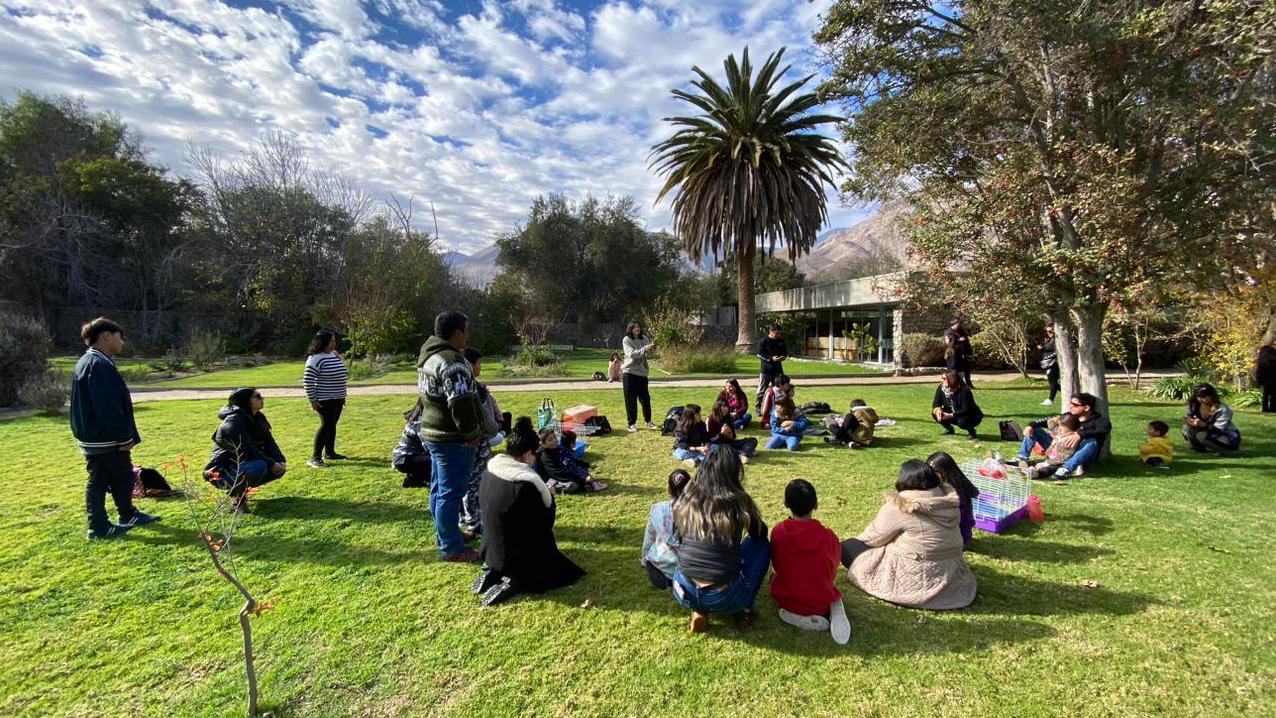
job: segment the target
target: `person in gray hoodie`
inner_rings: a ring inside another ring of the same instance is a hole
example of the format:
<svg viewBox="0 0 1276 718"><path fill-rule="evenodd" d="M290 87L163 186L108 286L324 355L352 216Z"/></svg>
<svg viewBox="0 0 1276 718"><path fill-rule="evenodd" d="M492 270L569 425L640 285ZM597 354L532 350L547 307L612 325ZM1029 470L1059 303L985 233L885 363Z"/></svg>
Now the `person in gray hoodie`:
<svg viewBox="0 0 1276 718"><path fill-rule="evenodd" d="M480 558L478 552L467 546L458 525L461 502L467 491L475 462L478 443L482 430L482 406L471 366L463 354L469 340L469 320L465 314L450 311L441 313L435 318L434 333L422 346L418 361L418 385L421 408L421 437L431 458L435 489L431 493L430 501L439 547L445 561L474 562Z"/></svg>

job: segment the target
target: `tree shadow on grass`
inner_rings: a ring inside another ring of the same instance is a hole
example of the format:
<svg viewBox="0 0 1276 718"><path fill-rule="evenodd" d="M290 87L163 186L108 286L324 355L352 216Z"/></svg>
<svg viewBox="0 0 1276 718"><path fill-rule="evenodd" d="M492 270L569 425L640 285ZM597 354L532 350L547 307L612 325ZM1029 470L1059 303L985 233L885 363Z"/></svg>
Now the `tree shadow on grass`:
<svg viewBox="0 0 1276 718"><path fill-rule="evenodd" d="M1081 582L1065 583L1042 580L998 571L982 565L976 572L979 582L979 594L975 602L962 612L970 614L1009 616L1037 616L1083 614L1128 615L1138 613L1157 603L1153 596L1139 592L1119 591L1098 586L1088 587Z"/></svg>
<svg viewBox="0 0 1276 718"><path fill-rule="evenodd" d="M388 551L375 547L319 538L296 539L266 534L262 535L240 532L233 538L233 548L238 557L262 563L279 562L309 564L323 566L386 566L410 562L417 563L441 562L438 552L432 545L428 535L424 537L418 549L403 551ZM160 524L152 524L154 531L144 535L129 535L125 540L154 545L189 545L193 548L199 547L199 541L194 532Z"/></svg>
<svg viewBox="0 0 1276 718"><path fill-rule="evenodd" d="M260 518L275 520L287 519L300 520L348 520L361 523L383 523L421 520L420 510L397 503L374 501L357 502L325 498L282 496L273 498L259 498L249 501L253 513ZM427 492L423 491L419 494L423 500L428 500Z"/></svg>
<svg viewBox="0 0 1276 718"><path fill-rule="evenodd" d="M1092 516L1087 514L1058 514L1047 512L1046 521L1077 525L1075 527L1092 535L1098 536L1110 533L1114 527L1114 523L1110 518Z"/></svg>

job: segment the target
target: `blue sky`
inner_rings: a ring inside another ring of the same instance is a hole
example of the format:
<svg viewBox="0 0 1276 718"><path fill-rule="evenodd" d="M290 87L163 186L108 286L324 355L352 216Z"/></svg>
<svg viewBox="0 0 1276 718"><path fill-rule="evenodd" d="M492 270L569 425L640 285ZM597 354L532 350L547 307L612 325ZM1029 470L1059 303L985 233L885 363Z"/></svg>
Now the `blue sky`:
<svg viewBox="0 0 1276 718"><path fill-rule="evenodd" d="M341 172L375 200L391 193L435 202L444 246L472 253L522 221L534 196L554 192L571 196L635 195L652 230L669 225L668 202L652 207L657 182L646 166L650 146L669 132L661 118L680 111L669 91L688 82L693 64L720 75L722 59L747 45L756 56L787 45L795 74L819 70L810 36L829 0L678 1L492 0L289 0L269 3L263 0L0 0L0 95L10 99L20 89L82 97L95 109L111 109L142 134L154 157L181 176L191 172L183 156L192 141L232 157L267 131L284 130L309 152L312 162ZM850 226L865 212L842 207L830 196L830 227Z"/></svg>

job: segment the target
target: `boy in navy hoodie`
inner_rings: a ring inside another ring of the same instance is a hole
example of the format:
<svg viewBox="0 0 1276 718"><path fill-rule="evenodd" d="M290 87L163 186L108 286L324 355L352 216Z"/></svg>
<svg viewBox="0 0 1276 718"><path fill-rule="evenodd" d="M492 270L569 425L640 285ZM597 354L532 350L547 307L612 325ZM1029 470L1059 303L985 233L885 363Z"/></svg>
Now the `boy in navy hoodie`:
<svg viewBox="0 0 1276 718"><path fill-rule="evenodd" d="M157 521L160 517L144 514L132 504L133 473L130 450L141 441L134 419L130 393L112 358L120 353L124 345L122 327L103 316L83 324L81 335L88 349L78 361L73 371L70 404L70 422L73 435L86 458L88 477L86 499L89 540L114 538L137 526ZM111 524L106 513L105 496L109 490L119 514L120 524Z"/></svg>

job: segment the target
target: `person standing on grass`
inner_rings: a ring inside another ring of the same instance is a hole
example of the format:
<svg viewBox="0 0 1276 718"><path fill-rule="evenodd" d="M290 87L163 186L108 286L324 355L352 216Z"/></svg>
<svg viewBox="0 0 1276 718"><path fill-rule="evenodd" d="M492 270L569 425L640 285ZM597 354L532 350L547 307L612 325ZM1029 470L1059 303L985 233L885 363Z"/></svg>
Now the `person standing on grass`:
<svg viewBox="0 0 1276 718"><path fill-rule="evenodd" d="M960 375L966 386L973 388L971 377L974 361L974 356L969 334L963 326L963 320L959 317L954 317L949 329L944 334L946 364L948 369L957 371Z"/></svg>
<svg viewBox="0 0 1276 718"><path fill-rule="evenodd" d="M86 489L87 535L89 540L114 538L134 528L161 519L137 509L132 502L133 474L131 449L142 441L135 422L130 393L113 360L124 348L123 329L110 319L99 317L81 326L81 336L88 349L75 365L72 377L70 404L70 424L73 435L86 459L88 478ZM106 512L105 498L109 491L119 514L119 524L111 524Z"/></svg>
<svg viewBox="0 0 1276 718"><path fill-rule="evenodd" d="M327 460L339 460L348 458L335 451L337 425L343 410L347 393L348 371L337 350L338 337L335 332L325 329L317 332L309 345L303 377L303 386L312 408L320 416L321 424L315 435L311 459L306 464L313 468L324 468Z"/></svg>
<svg viewBox="0 0 1276 718"><path fill-rule="evenodd" d="M418 364L418 386L421 402L421 434L431 458L434 485L430 501L439 548L445 561L472 562L479 560L479 552L467 547L459 526L459 513L463 498L467 492L482 430L482 406L473 372L463 353L469 342L469 319L464 313L446 310L435 317L434 334L423 344Z"/></svg>
<svg viewBox="0 0 1276 718"><path fill-rule="evenodd" d="M628 327L627 332L623 340L622 383L628 429L630 433L636 432L637 407L640 402L648 430L658 428L652 421L651 403L648 385L648 356L656 344L643 333L643 326L637 322L631 322Z"/></svg>
<svg viewBox="0 0 1276 718"><path fill-rule="evenodd" d="M1255 383L1262 391L1261 411L1265 413L1276 412L1276 347L1265 345L1258 351L1253 376Z"/></svg>
<svg viewBox="0 0 1276 718"><path fill-rule="evenodd" d="M742 486L743 466L735 452L711 451L674 505L674 527L679 539L678 568L673 577L673 594L679 604L692 612L690 631L705 632L709 626L709 614L731 615L740 629L750 627L756 618L755 601L770 564L770 546L767 527L756 504Z"/></svg>
<svg viewBox="0 0 1276 718"><path fill-rule="evenodd" d="M1036 347L1043 352L1040 365L1044 370L1049 389L1049 397L1041 402L1042 406L1052 406L1060 389L1060 370L1058 364L1056 341L1053 325L1047 325L1045 329L1045 341Z"/></svg>
<svg viewBox="0 0 1276 718"><path fill-rule="evenodd" d="M492 456L492 443L500 443L505 438L501 434L501 423L502 412L486 385L477 380L482 371L482 353L474 347L465 347L463 354L470 364L475 380L474 384L482 407L481 420L482 429L476 449L476 457L474 467L471 472L468 489L462 501L459 517L463 535L468 541L482 534L482 521L479 497L479 488L488 462Z"/></svg>
<svg viewBox="0 0 1276 718"><path fill-rule="evenodd" d="M783 375L783 361L788 358L787 348L784 340L780 334L780 328L778 324L771 324L768 328L767 336L760 340L756 354L760 361L760 371L755 401L755 413L761 415L763 399L767 390L777 378Z"/></svg>

